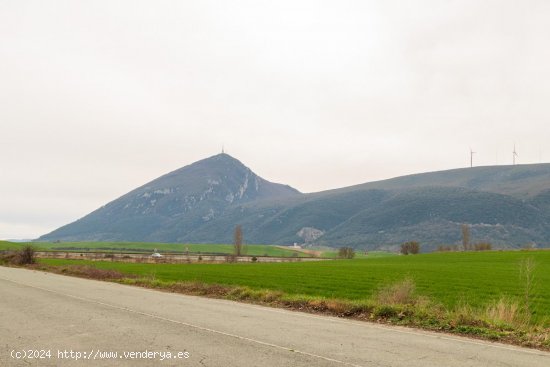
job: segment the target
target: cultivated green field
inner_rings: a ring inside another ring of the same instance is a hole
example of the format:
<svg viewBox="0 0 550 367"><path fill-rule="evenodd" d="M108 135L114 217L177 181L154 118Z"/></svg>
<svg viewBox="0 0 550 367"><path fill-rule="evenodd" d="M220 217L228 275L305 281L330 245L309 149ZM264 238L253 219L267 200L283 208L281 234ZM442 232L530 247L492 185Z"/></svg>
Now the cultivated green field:
<svg viewBox="0 0 550 367"><path fill-rule="evenodd" d="M41 260L50 265L79 264L88 264L104 269L113 269L123 272L144 276L153 274L157 279L167 281L197 281L233 285L243 285L256 289L278 290L290 295L301 295L352 300L366 299L382 287L408 277L414 280L419 293L450 308L465 302L474 307L481 307L505 295L522 301L525 283L520 279L520 264L523 259L532 258L536 265L534 273L535 279L531 302L535 321L549 325L550 315L550 251L496 251L494 252L436 253L411 256L375 257L366 259L287 263L220 264L141 264L108 262L90 262L74 260Z"/></svg>
<svg viewBox="0 0 550 367"><path fill-rule="evenodd" d="M22 244L20 243L16 243L5 241L0 241L0 251L5 250L13 250L18 249L22 247Z"/></svg>
<svg viewBox="0 0 550 367"><path fill-rule="evenodd" d="M191 253L208 253L225 254L234 253L233 245L227 244L178 244L156 243L122 242L66 242L58 243L34 242L29 244L40 250L67 251L91 251L114 252L141 252L152 253L155 249L160 252L176 252L181 253L187 251ZM265 245L255 245L245 245L247 255L256 256L295 257L300 257L311 256L304 253L290 249L283 249L275 246ZM20 246L22 244L13 244L16 246Z"/></svg>

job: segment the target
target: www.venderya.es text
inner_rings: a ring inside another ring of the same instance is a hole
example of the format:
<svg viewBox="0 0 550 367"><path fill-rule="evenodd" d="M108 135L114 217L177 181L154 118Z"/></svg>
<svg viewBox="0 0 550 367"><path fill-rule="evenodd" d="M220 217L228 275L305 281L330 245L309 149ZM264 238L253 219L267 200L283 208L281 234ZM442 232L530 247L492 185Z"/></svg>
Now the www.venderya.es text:
<svg viewBox="0 0 550 367"><path fill-rule="evenodd" d="M57 359L72 360L76 361L81 360L123 359L142 359L157 360L161 361L165 360L186 359L190 358L190 353L186 351L170 352L172 351L151 351L147 350L139 351L108 351L100 350L78 351L70 350L30 349L23 349L19 350L12 350L10 354L13 359L43 359Z"/></svg>

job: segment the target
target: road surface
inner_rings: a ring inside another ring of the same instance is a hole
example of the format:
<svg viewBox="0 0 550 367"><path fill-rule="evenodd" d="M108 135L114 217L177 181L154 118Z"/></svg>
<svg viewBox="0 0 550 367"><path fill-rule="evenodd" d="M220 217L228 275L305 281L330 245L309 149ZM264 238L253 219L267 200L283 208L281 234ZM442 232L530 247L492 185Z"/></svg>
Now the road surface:
<svg viewBox="0 0 550 367"><path fill-rule="evenodd" d="M104 282L76 278L22 269L0 267L0 366L152 366L341 366L513 366L550 367L550 353L405 328L392 327L220 300L181 295ZM22 358L25 354L41 358Z"/></svg>

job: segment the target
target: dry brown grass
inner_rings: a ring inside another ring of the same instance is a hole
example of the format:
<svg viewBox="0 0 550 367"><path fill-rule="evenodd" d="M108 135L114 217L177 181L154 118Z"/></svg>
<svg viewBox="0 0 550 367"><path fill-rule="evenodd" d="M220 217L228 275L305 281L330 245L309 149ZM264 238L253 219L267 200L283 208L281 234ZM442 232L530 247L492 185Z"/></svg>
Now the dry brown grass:
<svg viewBox="0 0 550 367"><path fill-rule="evenodd" d="M202 296L206 295L214 297L225 297L231 292L232 288L228 286L225 286L217 284L208 284L200 282L179 282L170 284L169 289L174 292L181 293L196 295L200 295Z"/></svg>
<svg viewBox="0 0 550 367"><path fill-rule="evenodd" d="M5 251L0 254L0 264L16 265L16 261L17 255L15 251Z"/></svg>
<svg viewBox="0 0 550 367"><path fill-rule="evenodd" d="M283 297L284 293L280 291L264 290L266 291L262 291L261 296L262 301L265 302L270 303L278 301Z"/></svg>
<svg viewBox="0 0 550 367"><path fill-rule="evenodd" d="M466 303L459 303L450 314L450 323L454 328L458 325L481 326L485 323L481 319L479 311L478 311L468 304Z"/></svg>
<svg viewBox="0 0 550 367"><path fill-rule="evenodd" d="M327 300L326 302L327 310L334 313L339 315L343 315L347 314L350 310L350 307L348 302L344 302L339 300Z"/></svg>
<svg viewBox="0 0 550 367"><path fill-rule="evenodd" d="M489 305L485 310L485 319L491 323L496 324L502 324L502 323L513 326L526 326L528 323L528 318L518 302L506 297L502 297L497 301Z"/></svg>
<svg viewBox="0 0 550 367"><path fill-rule="evenodd" d="M58 274L69 275L83 278L101 280L120 280L130 278L134 278L134 276L114 270L101 269L86 265L75 265L55 267L49 266L45 266L41 264L34 264L27 267L34 269L56 273Z"/></svg>
<svg viewBox="0 0 550 367"><path fill-rule="evenodd" d="M405 279L399 282L393 284L380 290L375 297L376 302L383 305L413 305L417 302L418 298L415 294L415 285L413 280L409 278L405 278Z"/></svg>

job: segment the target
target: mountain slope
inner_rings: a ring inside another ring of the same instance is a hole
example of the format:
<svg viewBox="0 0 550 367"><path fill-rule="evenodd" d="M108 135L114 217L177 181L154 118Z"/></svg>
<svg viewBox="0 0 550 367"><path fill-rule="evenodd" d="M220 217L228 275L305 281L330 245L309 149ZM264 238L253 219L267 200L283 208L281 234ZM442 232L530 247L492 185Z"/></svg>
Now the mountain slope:
<svg viewBox="0 0 550 367"><path fill-rule="evenodd" d="M530 164L527 165L491 166L456 169L408 175L380 181L366 183L336 190L344 190L349 191L371 189L388 189L395 190L434 186L460 187L478 191L483 191L522 197L532 197L550 188L550 164Z"/></svg>
<svg viewBox="0 0 550 367"><path fill-rule="evenodd" d="M177 242L187 233L215 219L228 207L256 200L277 199L299 195L298 191L288 186L269 182L256 175L239 161L226 154L219 154L169 173L134 190L98 209L85 217L41 237L40 240L109 240Z"/></svg>
<svg viewBox="0 0 550 367"><path fill-rule="evenodd" d="M285 244L308 241L298 233L304 229L314 230L321 235L309 242L332 246L348 246L371 249L387 245L394 245L411 240L420 240L425 250L433 249L441 244L456 244L461 242L461 224L466 223L471 225L472 241L489 241L496 245L517 246L529 243L548 244L550 222L547 209L537 207L530 202L506 195L449 187L432 187L398 191L388 190L361 190L295 200L292 204L251 203L230 209L215 222L210 223L189 234L188 240L192 242L205 240L210 243L220 238L224 241L231 241L232 228L237 221L243 225L249 243L264 243Z"/></svg>
<svg viewBox="0 0 550 367"><path fill-rule="evenodd" d="M365 210L333 229L323 240L329 242L353 245L360 241L366 244L397 244L411 240L417 240L423 243L426 248L433 248L439 244L456 244L461 242L461 224L466 223L471 225L472 239L476 242L490 242L502 245L517 245L533 242L543 243L545 240L544 231L549 222L541 209L514 197L499 194L468 190L463 188L433 187L429 188L418 188L399 193L383 202L378 207Z"/></svg>

